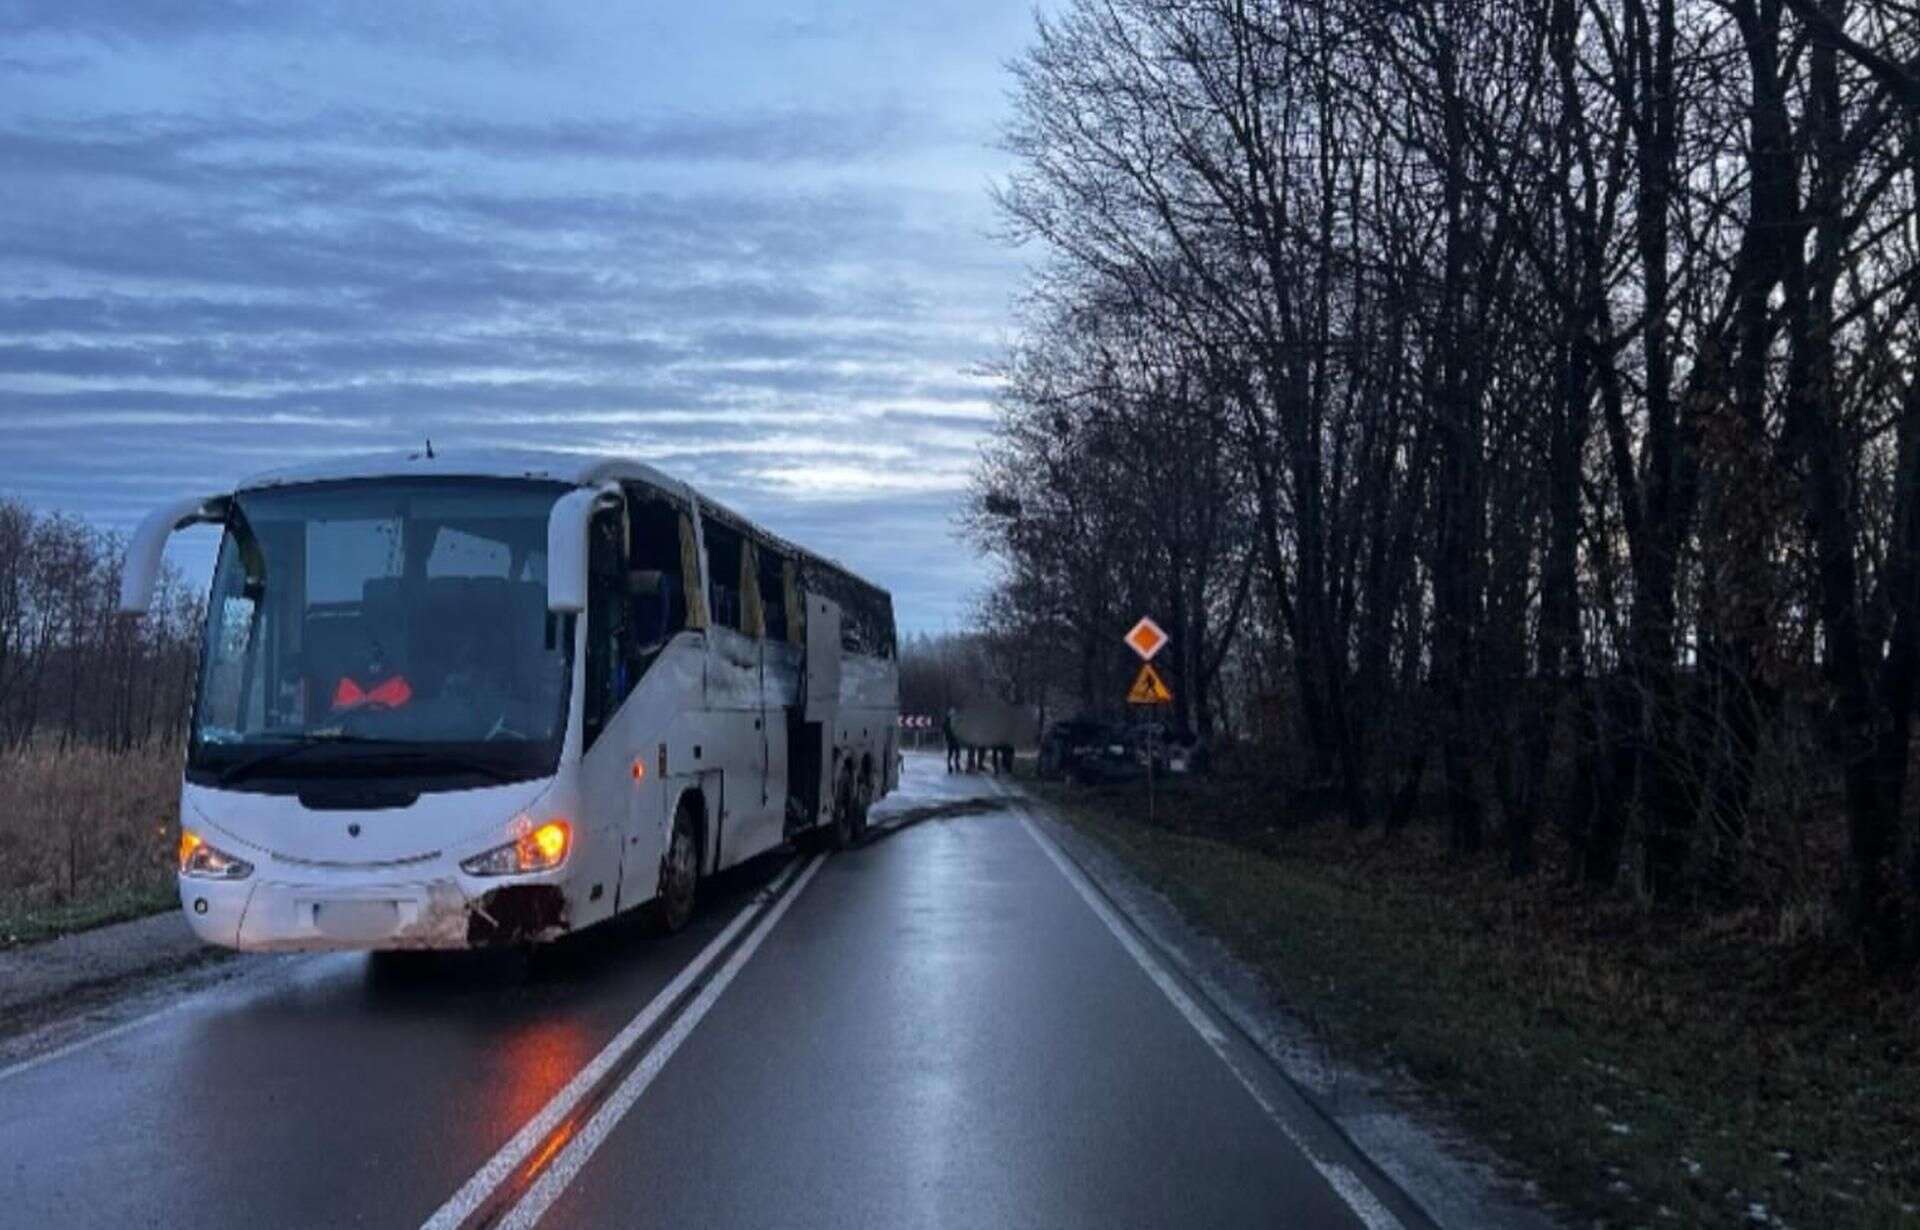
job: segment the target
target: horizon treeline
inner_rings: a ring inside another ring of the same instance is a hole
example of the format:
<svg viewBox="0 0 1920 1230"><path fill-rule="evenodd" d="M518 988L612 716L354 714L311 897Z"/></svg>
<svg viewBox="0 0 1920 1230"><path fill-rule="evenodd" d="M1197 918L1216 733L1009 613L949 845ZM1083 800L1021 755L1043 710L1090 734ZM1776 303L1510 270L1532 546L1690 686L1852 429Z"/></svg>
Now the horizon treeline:
<svg viewBox="0 0 1920 1230"><path fill-rule="evenodd" d="M0 751L47 745L63 752L82 745L116 751L177 743L184 733L198 655L203 599L192 593L171 566L163 568L150 613L135 619L119 616L115 609L124 554L124 540L63 514L38 514L19 501L0 494Z"/></svg>
<svg viewBox="0 0 1920 1230"><path fill-rule="evenodd" d="M1432 794L1457 856L1494 850L1517 876L1537 868L1543 822L1564 837L1573 879L1666 902L1832 902L1878 960L1912 953L1920 882L1907 769L1920 640L1920 386L1916 376L1920 51L1912 7L1888 0L1070 0L1017 63L1006 145L1016 168L997 194L1011 236L1041 251L1001 369L1007 386L964 522L1004 565L981 627L1046 645L1058 684L1090 705L1114 688L1113 640L1143 611L1164 624L1181 715L1203 730L1263 731L1276 756L1358 825L1406 825Z"/></svg>

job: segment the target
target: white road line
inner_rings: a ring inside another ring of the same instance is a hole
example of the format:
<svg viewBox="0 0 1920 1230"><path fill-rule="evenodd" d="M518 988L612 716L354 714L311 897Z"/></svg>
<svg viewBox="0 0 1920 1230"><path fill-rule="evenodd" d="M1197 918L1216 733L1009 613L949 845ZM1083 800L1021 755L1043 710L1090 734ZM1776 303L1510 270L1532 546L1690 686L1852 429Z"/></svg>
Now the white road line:
<svg viewBox="0 0 1920 1230"><path fill-rule="evenodd" d="M1192 997L1168 968L1146 947L1079 870L1022 810L1017 813L1028 833L1141 968L1214 1051L1292 1143L1369 1230L1398 1230L1402 1225L1350 1168L1340 1162L1320 1157L1250 1071L1228 1035Z"/></svg>
<svg viewBox="0 0 1920 1230"><path fill-rule="evenodd" d="M756 898L741 909L727 926L531 1119L423 1224L423 1230L452 1230L478 1209L605 1076L723 951L748 922L760 903ZM776 895L786 892L773 917L798 890L786 891L795 881L795 872L790 868L772 890Z"/></svg>
<svg viewBox="0 0 1920 1230"><path fill-rule="evenodd" d="M825 855L816 855L787 892L636 1066L500 1223L502 1230L525 1230L538 1222L646 1089L752 956L824 861Z"/></svg>
<svg viewBox="0 0 1920 1230"><path fill-rule="evenodd" d="M0 1081L57 1061L75 1053L124 1035L154 1021L178 1012L190 1005L191 1000L181 1000L141 1016L60 1046L55 1049L21 1061L0 1071Z"/></svg>

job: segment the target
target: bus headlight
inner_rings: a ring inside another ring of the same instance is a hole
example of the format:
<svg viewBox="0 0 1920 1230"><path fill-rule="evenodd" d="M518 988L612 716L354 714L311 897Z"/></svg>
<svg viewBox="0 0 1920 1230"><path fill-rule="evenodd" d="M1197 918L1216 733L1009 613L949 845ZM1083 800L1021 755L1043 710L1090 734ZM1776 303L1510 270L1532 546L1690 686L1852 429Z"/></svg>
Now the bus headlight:
<svg viewBox="0 0 1920 1230"><path fill-rule="evenodd" d="M254 869L250 863L230 855L207 843L197 833L183 828L179 845L179 871L181 875L197 878L224 880L239 880L251 875Z"/></svg>
<svg viewBox="0 0 1920 1230"><path fill-rule="evenodd" d="M571 843L570 827L565 820L552 820L520 835L515 840L463 861L461 867L463 871L476 876L519 874L549 870L565 862Z"/></svg>

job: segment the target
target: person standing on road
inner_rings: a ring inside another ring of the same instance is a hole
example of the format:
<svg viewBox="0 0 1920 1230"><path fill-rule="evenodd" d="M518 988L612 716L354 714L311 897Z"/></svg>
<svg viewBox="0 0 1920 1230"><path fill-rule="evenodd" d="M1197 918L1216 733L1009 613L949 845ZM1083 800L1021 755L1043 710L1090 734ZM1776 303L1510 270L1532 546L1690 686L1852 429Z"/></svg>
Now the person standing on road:
<svg viewBox="0 0 1920 1230"><path fill-rule="evenodd" d="M955 710L950 706L944 713L942 728L946 746L948 772L956 772L960 770L961 756L961 747L954 725Z"/></svg>

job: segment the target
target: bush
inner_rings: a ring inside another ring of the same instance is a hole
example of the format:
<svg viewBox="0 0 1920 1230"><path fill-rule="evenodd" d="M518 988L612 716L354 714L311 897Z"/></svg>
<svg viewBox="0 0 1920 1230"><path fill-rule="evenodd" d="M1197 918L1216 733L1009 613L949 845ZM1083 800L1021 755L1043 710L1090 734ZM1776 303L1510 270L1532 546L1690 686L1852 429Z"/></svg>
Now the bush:
<svg viewBox="0 0 1920 1230"><path fill-rule="evenodd" d="M121 753L92 748L33 747L0 752L0 947L42 937L49 933L125 917L164 903L172 892L177 835L180 749L156 746Z"/></svg>

